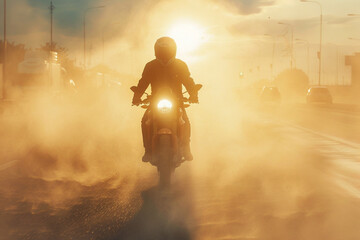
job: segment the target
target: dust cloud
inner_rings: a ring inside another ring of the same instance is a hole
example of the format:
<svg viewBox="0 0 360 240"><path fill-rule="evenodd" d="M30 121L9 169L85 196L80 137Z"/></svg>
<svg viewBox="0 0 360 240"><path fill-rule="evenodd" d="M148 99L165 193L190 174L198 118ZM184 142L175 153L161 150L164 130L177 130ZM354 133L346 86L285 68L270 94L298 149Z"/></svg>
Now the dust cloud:
<svg viewBox="0 0 360 240"><path fill-rule="evenodd" d="M136 145L140 145L139 130L133 132L129 130L137 124L131 120L131 115L129 99L130 95L125 92L126 97L116 90L100 91L62 98L47 96L33 96L29 101L15 102L5 108L1 118L2 134L1 145L3 149L1 159L19 162L19 171L25 176L42 178L50 181L57 180L73 180L85 184L91 184L117 174L119 169L123 170L122 178L132 177L137 174L136 170L138 161L133 160L142 154L136 152Z"/></svg>

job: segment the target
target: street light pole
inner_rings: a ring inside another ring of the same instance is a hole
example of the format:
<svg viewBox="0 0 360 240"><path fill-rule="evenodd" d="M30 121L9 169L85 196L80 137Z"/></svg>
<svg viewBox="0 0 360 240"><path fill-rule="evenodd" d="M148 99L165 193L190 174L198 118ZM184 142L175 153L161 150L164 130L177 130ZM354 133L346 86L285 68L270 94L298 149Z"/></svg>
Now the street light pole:
<svg viewBox="0 0 360 240"><path fill-rule="evenodd" d="M87 11L84 12L83 21L83 49L84 47L83 52L84 50L83 58L84 70L86 70L86 13Z"/></svg>
<svg viewBox="0 0 360 240"><path fill-rule="evenodd" d="M322 6L319 2L310 0L299 0L302 2L306 2L318 4L318 5L320 8L320 38L319 55L319 75L318 84L320 87L321 83L321 76L322 58L322 37L323 19L323 13Z"/></svg>
<svg viewBox="0 0 360 240"><path fill-rule="evenodd" d="M278 24L285 25L289 27L291 31L291 40L290 49L291 53L290 66L291 71L293 68L293 63L294 59L293 54L293 40L294 42L293 33L293 26L290 24L282 22L278 22Z"/></svg>
<svg viewBox="0 0 360 240"><path fill-rule="evenodd" d="M264 34L264 36L272 37L273 43L272 55L271 70L271 75L270 77L272 81L273 78L273 73L274 63L275 51L276 41L276 37L274 35Z"/></svg>
<svg viewBox="0 0 360 240"><path fill-rule="evenodd" d="M84 54L84 70L86 70L86 16L89 10L103 8L106 6L95 6L97 7L92 7L85 9L83 17L83 44L84 50L83 48Z"/></svg>
<svg viewBox="0 0 360 240"><path fill-rule="evenodd" d="M294 40L298 41L305 42L307 46L307 73L309 80L310 78L310 71L309 56L309 41L302 39L297 38L297 39Z"/></svg>
<svg viewBox="0 0 360 240"><path fill-rule="evenodd" d="M102 30L102 63L104 66L104 59L105 61L104 57L105 51L104 53L105 49L105 43L104 34L104 30Z"/></svg>
<svg viewBox="0 0 360 240"><path fill-rule="evenodd" d="M347 14L348 17L360 17L360 14L348 13L350 14ZM360 39L356 38L349 37L348 39L351 40L360 41ZM343 85L345 85L344 81L343 79ZM344 77L342 78L344 79Z"/></svg>
<svg viewBox="0 0 360 240"><path fill-rule="evenodd" d="M50 8L50 25L51 23L50 32L50 51L53 51L53 14L55 7L53 4L52 0L50 3L49 10Z"/></svg>
<svg viewBox="0 0 360 240"><path fill-rule="evenodd" d="M6 99L6 81L7 73L6 75L7 65L7 25L6 21L7 19L6 12L7 14L6 5L6 0L4 0L4 4L3 8L4 12L4 26L3 30L4 32L4 37L3 56L3 73L2 90L2 95L3 99Z"/></svg>

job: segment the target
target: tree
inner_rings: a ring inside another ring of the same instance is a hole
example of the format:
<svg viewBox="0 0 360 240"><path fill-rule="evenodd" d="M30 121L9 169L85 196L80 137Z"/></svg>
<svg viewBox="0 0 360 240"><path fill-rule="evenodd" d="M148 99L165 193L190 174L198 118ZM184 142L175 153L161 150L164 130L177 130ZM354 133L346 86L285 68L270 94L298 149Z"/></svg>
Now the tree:
<svg viewBox="0 0 360 240"><path fill-rule="evenodd" d="M287 69L279 74L276 78L274 82L279 88L283 96L284 95L290 97L296 96L296 97L300 96L304 96L308 88L309 84L309 79L308 77L302 70L298 69Z"/></svg>

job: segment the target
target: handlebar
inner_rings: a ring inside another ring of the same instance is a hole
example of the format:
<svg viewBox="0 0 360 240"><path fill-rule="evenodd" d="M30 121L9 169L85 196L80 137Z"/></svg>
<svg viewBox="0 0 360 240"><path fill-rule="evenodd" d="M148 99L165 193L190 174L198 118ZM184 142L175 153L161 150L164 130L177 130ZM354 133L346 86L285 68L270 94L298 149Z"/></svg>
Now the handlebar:
<svg viewBox="0 0 360 240"><path fill-rule="evenodd" d="M140 105L149 105L151 100L151 98L152 96L148 94L145 91L146 97L145 99L140 101L139 104ZM193 103L195 102L190 102L190 98L182 97L181 99L183 103ZM194 91L198 92L202 87L202 85L200 84L196 84L194 90ZM137 88L136 86L132 86L130 89L135 93L137 92ZM187 91L183 93L183 94L187 92Z"/></svg>
<svg viewBox="0 0 360 240"><path fill-rule="evenodd" d="M150 105L151 99L151 95L148 95L147 98L144 99L140 101L139 106L146 105ZM192 103L194 102L190 102L190 99L185 97L183 97L182 100L183 103Z"/></svg>

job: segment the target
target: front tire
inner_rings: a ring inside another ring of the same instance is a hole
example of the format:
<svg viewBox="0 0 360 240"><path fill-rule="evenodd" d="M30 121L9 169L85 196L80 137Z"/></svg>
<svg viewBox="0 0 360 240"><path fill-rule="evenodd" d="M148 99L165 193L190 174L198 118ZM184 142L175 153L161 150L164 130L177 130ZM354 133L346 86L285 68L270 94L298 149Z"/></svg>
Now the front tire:
<svg viewBox="0 0 360 240"><path fill-rule="evenodd" d="M159 186L162 188L170 186L171 182L171 176L173 168L172 163L173 156L172 137L171 135L159 135L158 140L157 151L159 179Z"/></svg>

